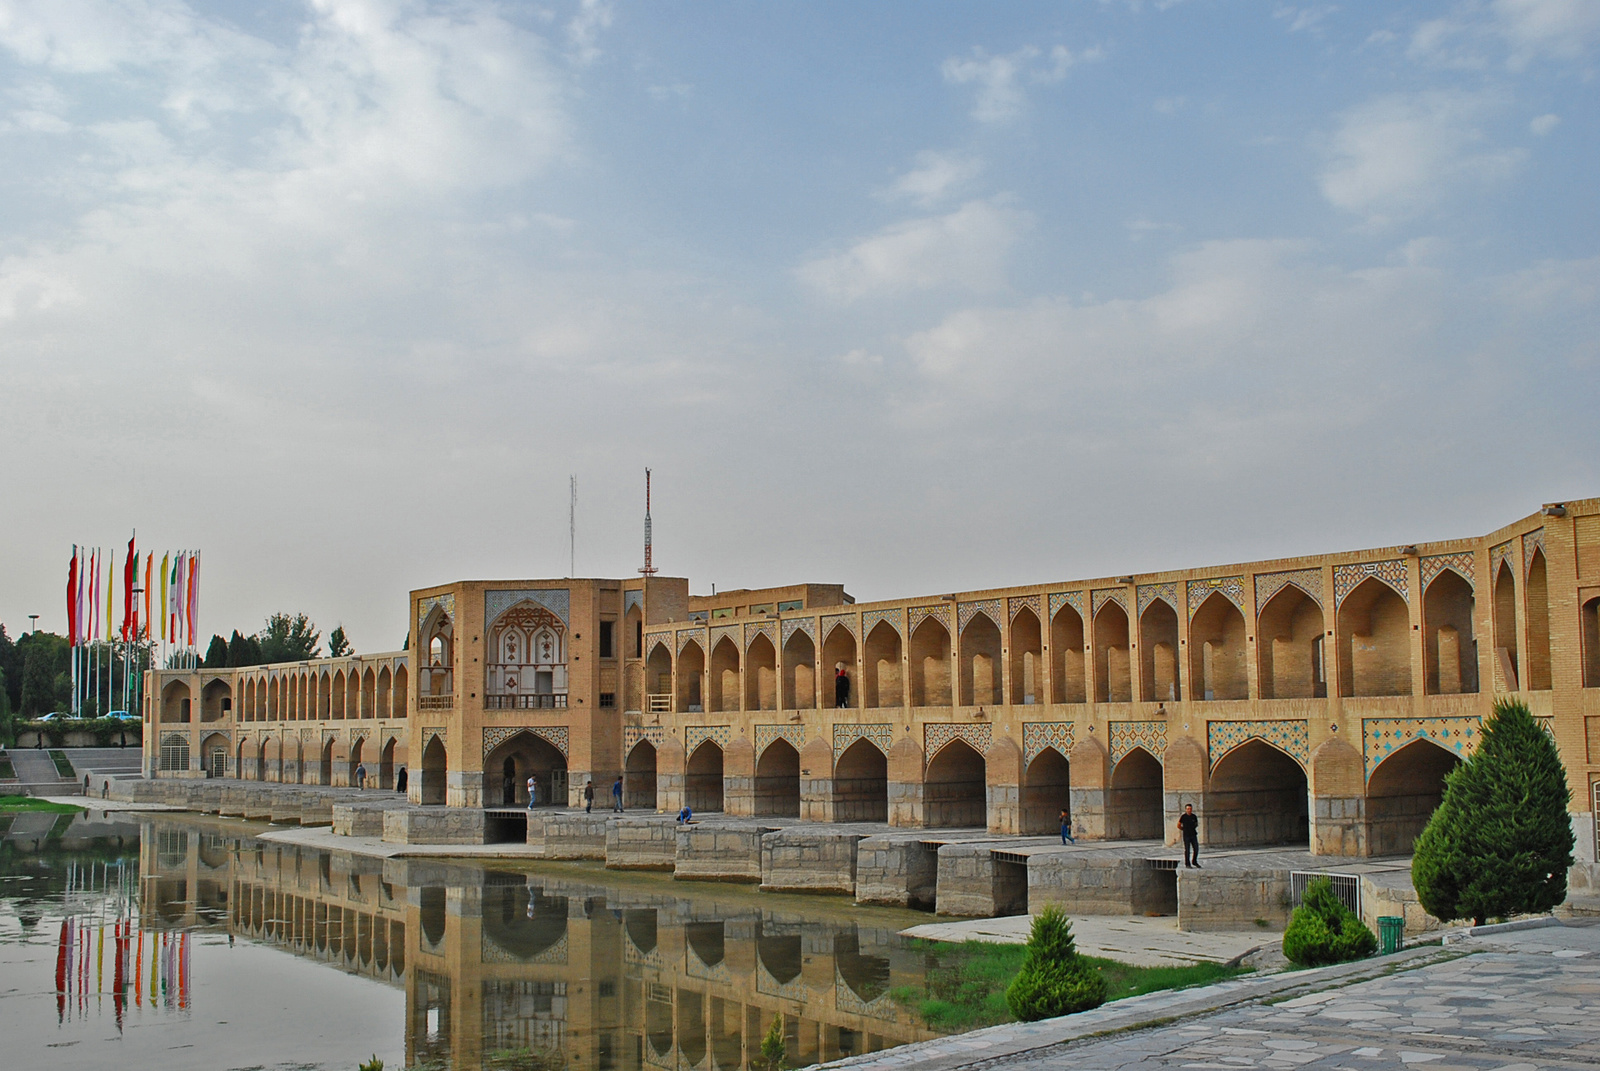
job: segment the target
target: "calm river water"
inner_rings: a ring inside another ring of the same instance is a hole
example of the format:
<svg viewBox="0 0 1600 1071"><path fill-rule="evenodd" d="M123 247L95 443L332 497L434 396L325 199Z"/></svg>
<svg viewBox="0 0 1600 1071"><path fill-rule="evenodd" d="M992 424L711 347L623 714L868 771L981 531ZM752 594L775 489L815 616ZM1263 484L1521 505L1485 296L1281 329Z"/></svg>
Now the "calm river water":
<svg viewBox="0 0 1600 1071"><path fill-rule="evenodd" d="M750 1066L774 1017L784 1016L790 1067L932 1037L918 1019L889 1000L891 986L922 983L925 963L894 932L926 916L856 907L841 899L763 895L745 887L680 883L658 875L619 875L595 866L516 866L369 858L261 841L262 826L196 816L0 814L0 1066L19 1069L353 1068L376 1053L389 1071L400 1068L732 1071Z"/></svg>

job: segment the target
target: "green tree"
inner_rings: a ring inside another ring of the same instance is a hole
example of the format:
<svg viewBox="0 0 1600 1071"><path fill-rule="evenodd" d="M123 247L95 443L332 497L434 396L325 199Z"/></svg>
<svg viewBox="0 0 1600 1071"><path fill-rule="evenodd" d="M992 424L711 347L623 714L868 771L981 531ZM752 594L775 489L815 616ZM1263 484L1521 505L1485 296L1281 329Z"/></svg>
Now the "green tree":
<svg viewBox="0 0 1600 1071"><path fill-rule="evenodd" d="M43 632L34 632L22 638L17 645L23 652L20 712L27 718L62 709L70 695L70 648L65 638Z"/></svg>
<svg viewBox="0 0 1600 1071"><path fill-rule="evenodd" d="M1447 775L1444 798L1414 845L1412 880L1423 908L1441 920L1470 919L1480 925L1490 918L1549 911L1565 899L1575 841L1568 810L1572 795L1555 742L1520 700L1499 700L1484 725L1477 751Z"/></svg>
<svg viewBox="0 0 1600 1071"><path fill-rule="evenodd" d="M319 656L321 633L304 613L291 614L274 612L268 619L266 627L259 635L262 664L307 660Z"/></svg>
<svg viewBox="0 0 1600 1071"><path fill-rule="evenodd" d="M20 709L21 701L20 691L23 673L23 655L16 644L6 632L4 625L0 623L0 673L4 676L10 708L14 711Z"/></svg>
<svg viewBox="0 0 1600 1071"><path fill-rule="evenodd" d="M15 719L7 685L7 676L4 669L0 669L0 743L8 746L15 742Z"/></svg>
<svg viewBox="0 0 1600 1071"><path fill-rule="evenodd" d="M1377 950L1377 939L1370 929L1333 893L1331 879L1315 878L1307 886L1301 906L1295 909L1283 939L1283 953L1290 961L1303 966L1316 966L1350 961L1372 955Z"/></svg>
<svg viewBox="0 0 1600 1071"><path fill-rule="evenodd" d="M760 1044L760 1057L766 1071L783 1071L786 1065L786 1041L784 1029L784 1019L782 1014L777 1014Z"/></svg>
<svg viewBox="0 0 1600 1071"><path fill-rule="evenodd" d="M1006 992L1006 1002L1019 1021L1031 1021L1068 1014L1099 1006L1105 1002L1109 991L1104 977L1078 954L1067 915L1051 905L1034 918L1023 965Z"/></svg>
<svg viewBox="0 0 1600 1071"><path fill-rule="evenodd" d="M354 653L351 645L341 624L331 632L328 638L328 657L343 657Z"/></svg>
<svg viewBox="0 0 1600 1071"><path fill-rule="evenodd" d="M229 643L219 635L213 635L202 664L206 668L222 668L228 666Z"/></svg>
<svg viewBox="0 0 1600 1071"><path fill-rule="evenodd" d="M234 630L228 642L228 657L226 665L230 667L244 667L258 665L262 662L259 641L253 636L243 636L238 630Z"/></svg>

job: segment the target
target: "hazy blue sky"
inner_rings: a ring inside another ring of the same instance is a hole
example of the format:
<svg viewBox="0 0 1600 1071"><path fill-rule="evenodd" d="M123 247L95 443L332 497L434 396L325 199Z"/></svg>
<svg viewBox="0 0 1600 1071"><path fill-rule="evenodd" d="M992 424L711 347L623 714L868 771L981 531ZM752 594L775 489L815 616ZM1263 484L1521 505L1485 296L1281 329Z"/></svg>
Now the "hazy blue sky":
<svg viewBox="0 0 1600 1071"><path fill-rule="evenodd" d="M1596 103L1600 2L1551 0L1285 5L1240 2L772 3L0 0L0 394L5 436L0 617L15 634L33 611L59 631L65 563L72 541L205 549L204 630L255 629L270 610L305 609L325 628L343 620L360 651L399 645L407 589L462 577L566 575L568 474L580 479L578 572L624 575L638 567L643 466L655 467L657 563L695 589L837 580L865 599L1481 534L1554 500L1600 494L1600 152Z"/></svg>

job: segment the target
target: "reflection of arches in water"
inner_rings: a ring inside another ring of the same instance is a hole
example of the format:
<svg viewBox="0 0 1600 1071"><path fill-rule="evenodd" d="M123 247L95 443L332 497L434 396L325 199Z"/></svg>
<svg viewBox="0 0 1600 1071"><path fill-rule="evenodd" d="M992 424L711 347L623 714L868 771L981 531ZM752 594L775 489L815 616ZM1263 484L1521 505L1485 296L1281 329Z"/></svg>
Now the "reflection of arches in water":
<svg viewBox="0 0 1600 1071"><path fill-rule="evenodd" d="M757 951L759 961L768 974L780 985L786 985L800 975L802 963L802 939L800 934L767 934L758 930Z"/></svg>
<svg viewBox="0 0 1600 1071"><path fill-rule="evenodd" d="M504 952L520 960L529 961L555 947L566 936L568 903L567 897L546 897L540 888L527 886L519 876L512 882L498 883L492 876L482 891L482 917L485 936Z"/></svg>
<svg viewBox="0 0 1600 1071"><path fill-rule="evenodd" d="M693 922L685 924L685 933L688 944L695 954L706 967L714 967L721 963L725 956L725 939L723 922Z"/></svg>
<svg viewBox="0 0 1600 1071"><path fill-rule="evenodd" d="M431 947L437 947L445 936L446 892L443 887L435 886L421 888L419 896L419 917L424 941Z"/></svg>
<svg viewBox="0 0 1600 1071"><path fill-rule="evenodd" d="M713 1065L721 1071L739 1071L743 1065L743 1039L741 1006L738 1002L712 996L710 1012L710 1025Z"/></svg>
<svg viewBox="0 0 1600 1071"><path fill-rule="evenodd" d="M835 963L839 976L855 996L868 1004L887 991L890 979L890 961L886 958L860 952L859 933L853 929L837 934L834 939Z"/></svg>
<svg viewBox="0 0 1600 1071"><path fill-rule="evenodd" d="M707 1054L707 1045L704 1002L705 998L701 992L679 988L677 992L677 1040L679 1050L687 1067L697 1067L704 1061Z"/></svg>
<svg viewBox="0 0 1600 1071"><path fill-rule="evenodd" d="M624 913L624 926L631 942L641 955L647 955L655 950L658 938L657 931L658 927L657 912L652 908L627 909Z"/></svg>
<svg viewBox="0 0 1600 1071"><path fill-rule="evenodd" d="M645 1034L656 1063L663 1063L670 1059L673 1045L673 1008L671 1003L650 997L645 1003Z"/></svg>

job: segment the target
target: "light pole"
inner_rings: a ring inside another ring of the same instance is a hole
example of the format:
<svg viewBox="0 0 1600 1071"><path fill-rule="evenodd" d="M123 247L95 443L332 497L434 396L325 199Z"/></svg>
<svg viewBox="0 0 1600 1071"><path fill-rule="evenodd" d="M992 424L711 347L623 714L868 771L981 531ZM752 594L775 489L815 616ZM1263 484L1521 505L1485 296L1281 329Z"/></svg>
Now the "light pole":
<svg viewBox="0 0 1600 1071"><path fill-rule="evenodd" d="M29 614L28 617L30 621L30 634L37 632L37 621L41 615L37 614Z"/></svg>

